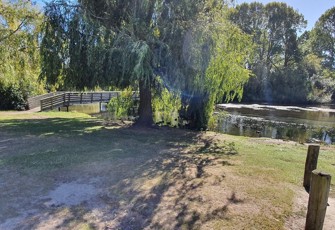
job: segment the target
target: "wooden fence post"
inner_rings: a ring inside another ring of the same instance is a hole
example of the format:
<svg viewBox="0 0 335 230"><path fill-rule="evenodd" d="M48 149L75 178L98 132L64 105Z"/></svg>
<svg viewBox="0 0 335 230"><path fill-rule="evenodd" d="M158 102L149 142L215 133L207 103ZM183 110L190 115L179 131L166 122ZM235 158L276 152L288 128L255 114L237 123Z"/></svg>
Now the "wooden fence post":
<svg viewBox="0 0 335 230"><path fill-rule="evenodd" d="M319 155L320 145L309 145L308 148L307 156L305 166L304 178L303 185L307 192L309 192L310 188L310 184L311 176L312 171L316 169L317 167L318 157Z"/></svg>
<svg viewBox="0 0 335 230"><path fill-rule="evenodd" d="M51 110L53 110L53 97L51 97Z"/></svg>
<svg viewBox="0 0 335 230"><path fill-rule="evenodd" d="M305 230L322 230L326 212L329 193L331 181L331 175L317 170L314 170L311 175L311 183L309 199L308 206L308 210L306 220Z"/></svg>

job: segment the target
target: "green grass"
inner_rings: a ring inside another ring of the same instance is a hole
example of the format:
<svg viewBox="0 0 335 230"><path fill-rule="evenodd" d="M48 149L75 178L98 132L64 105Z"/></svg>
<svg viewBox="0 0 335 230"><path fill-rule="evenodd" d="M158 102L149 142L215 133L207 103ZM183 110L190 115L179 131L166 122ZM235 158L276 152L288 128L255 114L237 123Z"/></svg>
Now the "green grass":
<svg viewBox="0 0 335 230"><path fill-rule="evenodd" d="M78 113L56 112L48 112L30 114L18 115L2 115L0 111L0 128L5 131L10 133L13 132L17 132L34 135L43 135L47 136L57 134L70 136L74 134L80 134L96 130L102 127L100 122L96 119L89 116L85 114Z"/></svg>
<svg viewBox="0 0 335 230"><path fill-rule="evenodd" d="M242 159L248 167L241 167L239 171L243 174L245 173L249 175L263 175L278 181L288 182L293 184L300 185L302 181L307 153L307 146L300 144L273 144L252 139L240 137L240 141L238 143L238 147L240 150ZM318 168L335 176L335 166L334 168L335 159L334 148L323 146L321 148L318 163ZM335 180L331 185L335 186Z"/></svg>
<svg viewBox="0 0 335 230"><path fill-rule="evenodd" d="M125 180L130 180L131 176L149 175L153 178L160 178L164 175L164 180L152 180L162 184L156 185L155 189L165 188L170 180L172 186L176 179L173 172L177 163L179 169L188 170L189 167L183 168L185 164L189 164L196 168L201 164L206 163L207 158L215 156L222 160L219 167L213 171L218 170L218 175L222 175L221 169L225 174L234 175L233 179L227 179L220 183L223 188L230 188L246 197L248 202L256 204L260 207L260 212L243 214L236 213L231 218L216 220L212 226L218 230L227 227L232 230L238 226L245 229L255 228L260 229L282 229L287 217L292 214L292 206L296 188L301 187L307 150L305 145L251 138L224 135L212 133L200 133L169 129L151 130L143 130L128 128L119 128L104 126L102 120L80 113L55 112L14 115L0 112L0 170L15 169L23 175L37 177L48 175L53 172L67 171L93 163L100 164L122 165L125 170ZM318 168L335 176L335 160L334 147L322 147L320 152ZM142 165L158 157L161 151L167 151L173 156L167 166L154 167L150 165L143 169ZM214 138L219 145L215 144L208 147L204 143L209 143ZM184 158L180 151L190 152L190 157ZM132 160L131 168L127 168L124 161ZM137 180L142 184L146 183L146 176ZM334 191L335 180L332 180L332 190ZM199 220L207 219L199 214ZM120 187L118 191L122 192L124 188ZM210 163L203 168L211 167ZM335 196L333 191L330 196ZM222 150L223 154L218 153Z"/></svg>

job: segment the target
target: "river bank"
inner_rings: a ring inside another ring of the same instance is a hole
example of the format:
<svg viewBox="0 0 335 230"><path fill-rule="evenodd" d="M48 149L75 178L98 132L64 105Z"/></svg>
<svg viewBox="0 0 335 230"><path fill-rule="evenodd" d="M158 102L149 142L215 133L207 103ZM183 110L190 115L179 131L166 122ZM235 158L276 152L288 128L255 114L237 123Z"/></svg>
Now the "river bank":
<svg viewBox="0 0 335 230"><path fill-rule="evenodd" d="M255 137L267 137L277 139L284 139L297 141L301 143L317 142L329 144L334 143L335 139L335 109L331 106L305 106L307 107L291 106L261 105L257 104L219 104L217 107L217 116L218 124L215 130L221 132L228 134Z"/></svg>

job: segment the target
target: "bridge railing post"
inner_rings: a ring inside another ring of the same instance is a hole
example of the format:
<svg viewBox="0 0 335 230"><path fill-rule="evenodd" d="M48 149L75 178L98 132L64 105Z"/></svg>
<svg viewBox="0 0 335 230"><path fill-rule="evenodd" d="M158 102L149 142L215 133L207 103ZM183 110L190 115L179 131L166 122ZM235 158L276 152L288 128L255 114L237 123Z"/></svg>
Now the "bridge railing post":
<svg viewBox="0 0 335 230"><path fill-rule="evenodd" d="M53 97L51 97L51 110L53 110Z"/></svg>

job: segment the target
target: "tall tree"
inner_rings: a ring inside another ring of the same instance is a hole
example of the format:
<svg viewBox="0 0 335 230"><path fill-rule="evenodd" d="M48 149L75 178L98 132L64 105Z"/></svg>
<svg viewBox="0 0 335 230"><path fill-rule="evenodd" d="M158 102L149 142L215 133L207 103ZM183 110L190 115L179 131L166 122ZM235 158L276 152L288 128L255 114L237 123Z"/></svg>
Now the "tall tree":
<svg viewBox="0 0 335 230"><path fill-rule="evenodd" d="M335 93L334 89L335 81L335 34L335 25L334 21L335 17L335 6L325 12L318 20L312 30L303 34L300 38L300 46L303 52L304 61L303 62L305 67L308 71L312 88L310 95L311 95L311 100L315 102L325 103L325 102L329 103L331 100L335 101Z"/></svg>
<svg viewBox="0 0 335 230"><path fill-rule="evenodd" d="M15 1L6 1L0 0L0 85L4 89L8 88L11 92L14 89L25 98L29 95L37 94L43 91L43 86L37 82L40 69L39 48L39 37L40 27L42 20L42 16L38 10L34 7L30 1L19 0ZM16 103L13 100L12 103Z"/></svg>
<svg viewBox="0 0 335 230"><path fill-rule="evenodd" d="M258 100L270 102L274 102L277 98L274 98L274 92L279 89L272 84L271 76L279 77L287 72L296 72L295 69L299 64L301 56L298 47L298 39L297 32L304 28L306 23L302 15L286 4L276 2L265 5L255 2L250 4L244 3L237 6L235 11L231 12L230 19L240 27L245 32L252 36L255 47L256 56L252 63L249 63L256 77L251 78L246 87L246 98L253 100ZM285 97L280 96L280 100ZM276 73L274 76L272 73ZM302 76L302 74L297 75Z"/></svg>
<svg viewBox="0 0 335 230"><path fill-rule="evenodd" d="M84 7L88 16L97 20L102 23L115 34L114 43L114 52L118 52L124 61L121 67L125 70L120 78L131 78L138 82L139 92L140 90L139 124L150 125L153 123L152 114L151 93L151 89L156 75L165 75L167 80L175 81L176 77L170 77L175 70L180 69L181 54L183 37L193 24L198 15L204 8L204 1L199 0L195 1L161 1L153 0L111 1L101 0L92 2L92 1L81 0L80 2Z"/></svg>
<svg viewBox="0 0 335 230"><path fill-rule="evenodd" d="M335 6L325 12L318 20L315 27L312 31L312 43L313 49L319 57L323 59L322 63L324 67L330 70L335 70Z"/></svg>
<svg viewBox="0 0 335 230"><path fill-rule="evenodd" d="M306 22L302 14L300 14L291 7L284 3L280 3L274 2L266 5L266 14L268 23L267 28L269 35L269 45L271 52L268 53L268 58L271 59L271 56L278 56L274 57L277 62L281 63L284 67L288 67L290 63L296 62L299 56L297 41L297 32L306 26ZM275 65L274 63L271 64Z"/></svg>
<svg viewBox="0 0 335 230"><path fill-rule="evenodd" d="M45 8L45 13L46 17L43 26L43 38L41 42L41 53L42 63L41 78L45 79L49 89L58 90L67 90L72 89L83 90L86 88L92 89L96 86L117 85L122 85L112 81L117 78L111 77L114 73L112 68L117 68L116 63L109 65L105 64L113 61L114 56L109 56L109 52L112 36L109 31L97 23L90 20L84 15L78 5L71 4L66 1L55 1L51 4L48 4Z"/></svg>
<svg viewBox="0 0 335 230"><path fill-rule="evenodd" d="M81 63L80 69L90 75L103 70L104 74L110 76L108 81L103 81L101 76L93 79L92 85L100 84L105 85L136 85L140 92L140 103L138 124L147 125L152 125L152 90L158 78L170 90L182 91L184 107L187 111L187 119L191 120L195 128L203 128L207 126L209 114L205 111L212 111L213 104L219 94L224 95L229 99L239 96L242 91L241 86L250 73L244 67L245 61L249 57L248 38L237 28L226 20L222 13L224 9L222 4L214 0L198 0L194 1L186 0L149 0L113 1L101 0L93 1L83 0L79 1L79 8L69 10L69 5L67 1L58 0L51 3L46 10L45 36L43 40L45 67L45 77L57 80L73 79L69 73ZM225 61L225 65L222 69L207 71L210 66L219 64L217 60ZM210 78L219 79L216 85L212 84ZM84 65L88 60L99 65ZM212 92L213 87L218 87L220 84L223 88ZM54 52L48 51L52 46L60 51ZM76 22L75 17L80 17L80 23ZM57 62L56 71L52 71ZM231 46L224 46L230 42ZM242 75L238 76L237 71Z"/></svg>

